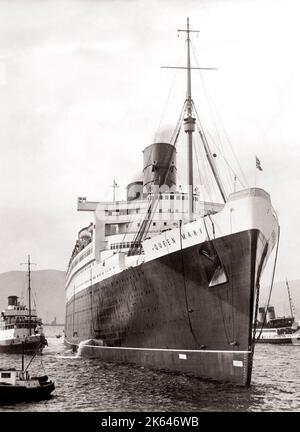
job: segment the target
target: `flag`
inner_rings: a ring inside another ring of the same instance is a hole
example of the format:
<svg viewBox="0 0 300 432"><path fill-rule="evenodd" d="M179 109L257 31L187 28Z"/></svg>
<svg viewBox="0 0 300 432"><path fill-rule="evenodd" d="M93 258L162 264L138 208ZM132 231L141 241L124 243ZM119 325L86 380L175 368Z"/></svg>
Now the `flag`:
<svg viewBox="0 0 300 432"><path fill-rule="evenodd" d="M263 171L263 169L262 169L260 161L256 155L256 168L261 171Z"/></svg>

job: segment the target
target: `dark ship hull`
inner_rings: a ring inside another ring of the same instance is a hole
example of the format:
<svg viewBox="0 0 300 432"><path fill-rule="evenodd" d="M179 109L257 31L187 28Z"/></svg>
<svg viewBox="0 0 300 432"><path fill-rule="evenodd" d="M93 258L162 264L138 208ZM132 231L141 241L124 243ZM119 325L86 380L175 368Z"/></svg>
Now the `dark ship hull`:
<svg viewBox="0 0 300 432"><path fill-rule="evenodd" d="M253 345L254 295L266 253L266 240L259 230L253 229L218 238L177 251L123 271L82 291L67 302L65 332L65 343L75 346L80 345L80 353L107 361L132 363L154 368L191 374L199 377L245 385L250 384L252 367ZM221 264L228 280L224 283L209 286L216 269Z"/></svg>
<svg viewBox="0 0 300 432"><path fill-rule="evenodd" d="M4 385L0 384L0 404L11 402L35 401L47 399L51 397L51 393L55 390L55 386L53 382L42 383L39 387L29 387L18 385Z"/></svg>
<svg viewBox="0 0 300 432"><path fill-rule="evenodd" d="M21 354L24 352L27 354L33 354L39 350L39 348L42 352L42 350L47 344L45 337L42 337L41 339L33 341L26 341L23 346L22 343L16 339L9 343L1 343L0 346L0 353L15 354Z"/></svg>
<svg viewBox="0 0 300 432"><path fill-rule="evenodd" d="M283 337L263 339L258 339L257 341L258 343L262 343L267 344L265 343L272 344L290 345L293 343L292 335L288 337Z"/></svg>

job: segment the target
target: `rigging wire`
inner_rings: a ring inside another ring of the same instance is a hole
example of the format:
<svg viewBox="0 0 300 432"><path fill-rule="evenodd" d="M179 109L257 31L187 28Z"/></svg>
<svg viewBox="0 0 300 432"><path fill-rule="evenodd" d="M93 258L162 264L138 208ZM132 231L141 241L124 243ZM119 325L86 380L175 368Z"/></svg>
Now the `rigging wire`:
<svg viewBox="0 0 300 432"><path fill-rule="evenodd" d="M198 157L197 150L198 150L200 146L196 147L196 145L194 148L194 152L196 160L197 168L198 170L199 182L201 186L204 186L203 177L200 169L200 165ZM204 195L204 191L202 191L201 194Z"/></svg>
<svg viewBox="0 0 300 432"><path fill-rule="evenodd" d="M24 370L24 372L27 370L34 359L40 351L40 350L42 346L42 342L40 342L40 343L36 349L32 357Z"/></svg>
<svg viewBox="0 0 300 432"><path fill-rule="evenodd" d="M23 299L25 305L27 304L28 298L27 300L28 282L28 271L25 270L24 273L24 277L21 292L19 297L18 295L18 298ZM36 293L34 289L31 284L31 300L35 309L36 309L37 297ZM26 289L26 293L25 295L25 291ZM26 296L26 300L24 300L25 298ZM31 272L32 274L32 269ZM32 278L31 281L32 283Z"/></svg>
<svg viewBox="0 0 300 432"><path fill-rule="evenodd" d="M147 215L144 219L134 239L133 244L134 246L129 249L128 255L133 255L134 250L137 250L141 255L142 249L141 244L142 240L147 233L149 229L151 221L156 210L158 203L160 199L160 193L158 194L154 193L150 201L146 214ZM172 153L168 163L168 168L165 173L164 177L161 181L159 186L164 184L169 174L170 170L172 166ZM183 107L180 113L179 119L177 125L181 124L183 113L184 115L184 109L186 101L184 101ZM179 135L180 127L175 137L175 140L173 146L176 150L176 146ZM138 247L135 246L137 243Z"/></svg>
<svg viewBox="0 0 300 432"><path fill-rule="evenodd" d="M124 233L123 234L123 238L117 243L119 244L123 243L127 235L130 234L129 229L130 224L135 221L134 216L136 216L136 213L132 213L127 222L127 226ZM102 260L102 265L105 266L105 262L111 258L117 253L121 252L121 246L113 251L113 253ZM136 222L139 223L143 223L144 219L143 213L139 213L140 218L137 218ZM135 243L135 238L134 240L129 242L130 244L130 250L132 247L131 245ZM147 165L148 165L150 160L151 154L149 154ZM178 137L180 129L175 138L176 142ZM184 109L182 109L180 116L181 117ZM177 125L179 124L180 120L180 118L177 123ZM87 266L90 264L88 263L85 265ZM173 138L174 133L174 131L172 136Z"/></svg>
<svg viewBox="0 0 300 432"><path fill-rule="evenodd" d="M133 240L129 242L130 246L128 253L128 255L132 255L133 250L139 249L139 255L141 255L141 244L140 246L141 238L148 232L153 215L159 202L159 198L155 196L157 194L153 194L153 196L149 204L145 213L140 214L141 217L137 219L141 224ZM181 128L182 117L183 117L186 102L185 100L182 108L175 129L172 135L172 141L174 138L174 147L175 149ZM125 240L125 236L129 234L128 230L130 224L133 220L134 215L133 213L127 224L128 225L122 239L121 243ZM103 259L102 264L103 263L117 253L121 251L120 248L115 250L112 254L107 257ZM166 172L165 177L162 183L163 184L169 173L171 166L172 158L171 154L170 159L168 166L168 170ZM177 127L178 129L176 135L175 134ZM148 157L150 158L150 153Z"/></svg>
<svg viewBox="0 0 300 432"><path fill-rule="evenodd" d="M219 189L219 191L224 201L225 203L226 201L226 192L222 183L220 177L218 170L214 162L213 161L211 151L202 127L199 115L195 106L194 102L193 101L193 106L199 123L198 130L203 144L205 148L205 152L215 179Z"/></svg>
<svg viewBox="0 0 300 432"><path fill-rule="evenodd" d="M191 45L194 56L194 58L199 69L197 69L199 75L203 90L207 100L208 104L209 112L210 110L212 120L215 126L215 129L223 152L223 147L221 138L215 120L213 113L212 108L209 102L210 98L207 89L206 90L204 79L202 75L201 70L196 54L192 41L191 40Z"/></svg>
<svg viewBox="0 0 300 432"><path fill-rule="evenodd" d="M158 126L157 130L154 137L154 142L156 142L157 137L159 133L162 123L163 119L164 119L169 102L171 95L172 92L174 87L175 81L176 78L178 73L178 69L175 69L175 70L171 84L170 89L168 93L166 101L164 106ZM178 64L179 63L180 63L183 53L185 49L185 43L179 56Z"/></svg>
<svg viewBox="0 0 300 432"><path fill-rule="evenodd" d="M278 253L280 236L280 227L278 224L278 237L277 241L276 250L273 267L272 274L271 283L269 291L269 293L266 304L265 305L265 312L264 317L260 331L260 332L257 338L255 340L255 332L253 336L254 340L254 345L260 339L266 320L267 313L267 309L269 306L269 304L272 292L274 282L275 272L277 264Z"/></svg>
<svg viewBox="0 0 300 432"><path fill-rule="evenodd" d="M206 131L206 135L208 135L211 141L214 145L218 151L219 154L225 163L227 168L226 172L228 176L227 179L228 184L229 186L229 190L231 189L232 181L229 171L233 174L234 178L235 178L239 181L240 185L244 188L246 188L245 184L243 182L240 177L239 178L236 172L235 172L233 168L228 161L225 156L222 152L218 145L213 138L208 128L206 128L202 121L202 126Z"/></svg>
<svg viewBox="0 0 300 432"><path fill-rule="evenodd" d="M171 138L171 144L174 140L173 146L177 142L181 128L182 122L183 119L186 106L186 100L185 100L182 107L179 117L172 135Z"/></svg>
<svg viewBox="0 0 300 432"><path fill-rule="evenodd" d="M222 305L221 297L217 296L223 324L224 332L226 339L228 344L230 344L230 338L228 332L225 316ZM207 228L205 216L204 215L203 220L205 229L207 236L208 241L212 248L214 252L218 258L220 262L222 267L223 267L223 265L215 246L210 236Z"/></svg>
<svg viewBox="0 0 300 432"><path fill-rule="evenodd" d="M199 75L202 85L203 90L207 100L210 113L211 113L211 117L215 126L216 131L221 147L220 152L223 156L225 161L224 151L221 138L219 132L214 116L212 108L213 107L218 119L221 126L226 139L229 145L235 160L238 165L240 171L245 183L248 184L245 176L237 157L231 142L227 134L223 123L215 105L212 98L209 93L205 85L204 79L202 75L200 68L198 71ZM191 44L195 60L198 66L199 66L197 57L194 49L193 44ZM242 183L240 179L234 171L232 167L226 161L229 166L239 180L242 186L245 187ZM218 145L215 143L216 147Z"/></svg>
<svg viewBox="0 0 300 432"><path fill-rule="evenodd" d="M202 86L204 92L207 100L209 109L211 113L211 116L216 128L217 135L218 135L222 151L220 153L224 153L222 142L214 117L212 107L217 117L227 142L233 155L234 159L237 164L241 174L243 178L243 183L234 170L226 160L226 162L230 167L232 171L236 176L239 181L244 188L244 183L248 188L249 185L240 163L238 159L233 146L229 138L222 121L219 113L205 85L203 77L200 68L198 71ZM198 58L197 60L196 52L192 43L191 42L192 49L197 66L199 67ZM223 156L225 161L224 154Z"/></svg>
<svg viewBox="0 0 300 432"><path fill-rule="evenodd" d="M203 201L206 201L206 197L207 195L207 200L213 202L216 195L217 196L218 196L218 192L216 187L215 182L212 181L207 159L204 154L202 158L201 151L202 148L203 150L203 146L195 146L195 154L197 166L198 173L201 185L203 188L202 194L203 196ZM203 176L201 173L199 158L202 162ZM198 159L197 149L199 152L199 157Z"/></svg>
<svg viewBox="0 0 300 432"><path fill-rule="evenodd" d="M186 278L185 272L184 257L182 245L182 233L181 229L182 225L182 220L180 220L179 223L179 233L180 241L181 261L181 265L182 271L184 292L185 298L186 313L187 313L188 320L190 331L196 344L197 345L201 348L202 347L197 338L192 325L190 315L190 314L194 311L189 308L188 301L187 291Z"/></svg>
<svg viewBox="0 0 300 432"><path fill-rule="evenodd" d="M204 130L202 121L200 121L200 118L195 105L193 100L193 105L200 127L200 133L202 137L202 134L205 139L210 153L212 153L209 147ZM215 145L220 152L221 156L227 164L232 170L235 175L237 175L236 174L230 166L222 152L218 147L214 141L208 130L208 133L211 138L211 140ZM217 172L219 178L220 178L216 164L214 162L215 168L215 169ZM230 178L229 181L229 189L230 191L231 180ZM221 193L223 197L223 193L221 191ZM211 154L210 156L212 156ZM222 184L221 185L222 187ZM220 186L219 187L220 189Z"/></svg>
<svg viewBox="0 0 300 432"><path fill-rule="evenodd" d="M142 230L146 220L148 219L149 223L146 230L146 227L143 232L143 235L148 232L150 225L151 219L152 219L149 215L149 209L151 209L152 205L155 204L155 208L151 211L150 215L153 214L156 209L158 201L155 195L150 202L146 212L140 214L141 217L137 219L141 224L137 233L133 240L129 242L130 246L128 253L133 249L136 249L136 244L140 242L137 239L137 238ZM186 104L186 100L185 100L181 109L179 117L173 132L171 139L171 144L173 141L173 146L176 148L177 141L179 137L179 134L181 129L181 125L184 114ZM133 218L134 214L133 213L127 224L128 228L126 228L123 238L120 243L124 242L125 238L128 234L129 225L133 222ZM116 253L121 251L120 248L115 250L113 254L108 256L109 257L104 258L102 262L104 262L110 258ZM164 180L166 179L169 173L171 166L171 161L172 155L171 155L169 163L167 172ZM147 165L148 165L150 160L151 154L149 154ZM147 215L149 216L142 216Z"/></svg>
<svg viewBox="0 0 300 432"><path fill-rule="evenodd" d="M213 190L215 186L214 182L211 180L211 176L209 174L209 168L207 159L203 153L203 158L201 153L205 152L203 146L198 145L196 146L195 144L194 148L194 153L195 155L197 168L200 184L203 189L202 192L203 197L203 201L205 201L205 196L207 195L208 196L208 200L213 201L214 197L213 192ZM202 176L202 171L200 168L200 164L199 159L200 158L202 162L201 166L203 170L203 174ZM199 157L198 156L198 151L199 153ZM195 139L194 142L195 143Z"/></svg>

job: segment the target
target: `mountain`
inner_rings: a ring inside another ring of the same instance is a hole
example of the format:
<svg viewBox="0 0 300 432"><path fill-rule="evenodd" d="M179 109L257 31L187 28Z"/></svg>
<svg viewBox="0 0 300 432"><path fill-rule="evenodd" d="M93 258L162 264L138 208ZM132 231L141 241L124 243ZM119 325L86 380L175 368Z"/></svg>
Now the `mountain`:
<svg viewBox="0 0 300 432"><path fill-rule="evenodd" d="M36 305L38 316L40 316L44 323L49 323L56 317L57 323L64 323L65 317L65 292L64 288L65 280L65 272L57 270L38 270L31 273L32 301L32 306ZM2 311L7 305L7 297L10 295L16 295L20 297L23 297L27 305L28 293L28 273L25 271L12 271L0 274L0 310Z"/></svg>
<svg viewBox="0 0 300 432"><path fill-rule="evenodd" d="M276 316L290 316L290 310L288 297L288 293L285 281L279 281L275 282L272 290L271 297L269 305L274 307ZM300 320L300 279L288 281L292 302L295 308L296 314L296 319ZM264 306L267 299L270 287L264 287L261 291L259 305Z"/></svg>

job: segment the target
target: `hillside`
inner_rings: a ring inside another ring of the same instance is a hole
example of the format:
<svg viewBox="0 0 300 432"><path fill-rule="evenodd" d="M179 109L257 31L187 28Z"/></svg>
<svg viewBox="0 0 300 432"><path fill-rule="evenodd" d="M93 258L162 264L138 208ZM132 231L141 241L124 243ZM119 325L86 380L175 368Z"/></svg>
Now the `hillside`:
<svg viewBox="0 0 300 432"><path fill-rule="evenodd" d="M44 323L52 321L56 316L57 323L64 323L65 311L65 294L64 290L65 276L65 272L57 270L38 270L31 273L32 288L33 296L37 309L38 314L42 319ZM12 271L0 274L0 310L3 310L7 305L7 297L10 295L15 295L23 297L27 300L27 295L28 277L26 271Z"/></svg>

